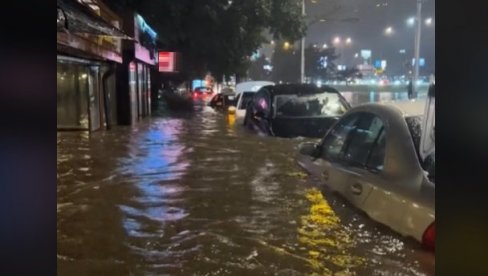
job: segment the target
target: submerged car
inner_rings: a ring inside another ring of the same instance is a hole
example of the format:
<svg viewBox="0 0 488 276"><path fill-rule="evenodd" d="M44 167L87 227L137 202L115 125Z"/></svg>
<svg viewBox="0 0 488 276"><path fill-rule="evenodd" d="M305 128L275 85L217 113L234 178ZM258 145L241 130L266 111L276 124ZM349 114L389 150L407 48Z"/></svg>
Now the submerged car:
<svg viewBox="0 0 488 276"><path fill-rule="evenodd" d="M429 250L435 251L435 157L434 114L435 106L434 85L429 90L428 102L365 104L352 108L332 127L318 144L307 142L299 145L298 163L309 173L323 180L326 186L341 195L354 206L365 212L370 218L387 226L402 235L413 237Z"/></svg>
<svg viewBox="0 0 488 276"><path fill-rule="evenodd" d="M218 94L214 95L210 101L209 105L213 108L218 109L225 110L230 106L235 106L237 101L236 99L235 92L230 90L225 90Z"/></svg>
<svg viewBox="0 0 488 276"><path fill-rule="evenodd" d="M248 105L244 121L244 125L259 132L267 135L291 138L300 136L302 137L321 138L329 128L332 125L351 107L345 99L336 89L326 86L318 87L314 85L306 84L281 84L262 87L253 97L252 102Z"/></svg>

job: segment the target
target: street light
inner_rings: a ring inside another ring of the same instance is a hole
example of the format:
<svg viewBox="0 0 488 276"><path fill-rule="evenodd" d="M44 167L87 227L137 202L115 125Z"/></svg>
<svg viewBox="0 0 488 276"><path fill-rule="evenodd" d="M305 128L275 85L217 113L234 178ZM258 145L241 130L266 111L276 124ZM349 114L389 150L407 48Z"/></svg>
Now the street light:
<svg viewBox="0 0 488 276"><path fill-rule="evenodd" d="M414 26L415 22L415 17L411 17L407 19L407 25L410 26Z"/></svg>
<svg viewBox="0 0 488 276"><path fill-rule="evenodd" d="M301 72L300 79L301 83L304 83L305 81L305 40L305 36L303 36L301 40L301 62L300 66ZM305 0L302 0L302 16L304 17L306 16L305 9ZM315 3L314 1L313 3Z"/></svg>
<svg viewBox="0 0 488 276"><path fill-rule="evenodd" d="M322 46L323 49L326 49L328 46L325 42Z"/></svg>
<svg viewBox="0 0 488 276"><path fill-rule="evenodd" d="M288 42L284 42L283 48L286 50L288 50L290 46L290 43Z"/></svg>
<svg viewBox="0 0 488 276"><path fill-rule="evenodd" d="M414 70L414 74L412 82L412 95L415 99L417 95L417 81L419 74L419 54L420 50L421 28L421 12L422 0L417 0L416 28L415 39L414 57L415 59Z"/></svg>
<svg viewBox="0 0 488 276"><path fill-rule="evenodd" d="M426 19L425 22L426 25L429 26L432 24L432 17L431 19L430 17Z"/></svg>
<svg viewBox="0 0 488 276"><path fill-rule="evenodd" d="M335 37L333 41L334 44L340 44L341 42L341 38L339 37Z"/></svg>
<svg viewBox="0 0 488 276"><path fill-rule="evenodd" d="M393 28L390 26L385 29L385 33L386 35L390 35L393 34Z"/></svg>
<svg viewBox="0 0 488 276"><path fill-rule="evenodd" d="M352 42L351 38L349 36L346 40L346 44L351 44Z"/></svg>

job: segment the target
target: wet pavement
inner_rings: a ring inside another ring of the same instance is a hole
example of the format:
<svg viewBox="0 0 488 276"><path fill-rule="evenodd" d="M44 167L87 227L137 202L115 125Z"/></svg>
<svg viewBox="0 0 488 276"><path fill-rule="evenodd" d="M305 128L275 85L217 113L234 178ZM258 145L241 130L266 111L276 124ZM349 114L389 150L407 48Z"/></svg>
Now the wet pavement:
<svg viewBox="0 0 488 276"><path fill-rule="evenodd" d="M58 275L434 275L434 257L423 251L415 241L401 237L386 228L371 221L340 198L303 173L294 160L298 145L304 138L288 139L259 136L248 132L230 118L207 107L197 105L193 113L160 114L143 120L134 127L115 126L112 130L89 134L85 132L58 132L58 181L57 185L58 205L57 209ZM350 94L353 105L363 101L380 100L380 96Z"/></svg>

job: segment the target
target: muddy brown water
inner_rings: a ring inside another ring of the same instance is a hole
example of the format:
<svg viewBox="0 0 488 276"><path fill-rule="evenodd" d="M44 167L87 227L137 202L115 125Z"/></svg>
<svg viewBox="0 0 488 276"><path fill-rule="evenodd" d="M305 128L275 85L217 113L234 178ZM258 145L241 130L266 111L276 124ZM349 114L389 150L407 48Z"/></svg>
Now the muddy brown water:
<svg viewBox="0 0 488 276"><path fill-rule="evenodd" d="M304 138L288 139L260 136L245 130L223 114L206 107L197 105L193 113L165 113L148 118L131 127L117 126L109 131L101 131L90 134L83 132L58 132L57 231L58 275L434 275L434 258L432 254L424 252L416 242L399 236L386 228L373 222L336 195L328 191L316 180L305 175L294 160L298 145Z"/></svg>

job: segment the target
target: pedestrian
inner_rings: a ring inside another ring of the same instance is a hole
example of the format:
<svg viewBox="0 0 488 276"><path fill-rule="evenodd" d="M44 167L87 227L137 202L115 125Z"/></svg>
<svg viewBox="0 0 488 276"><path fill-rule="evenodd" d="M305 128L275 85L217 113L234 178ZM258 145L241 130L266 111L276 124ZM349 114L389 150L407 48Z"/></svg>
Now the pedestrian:
<svg viewBox="0 0 488 276"><path fill-rule="evenodd" d="M412 99L413 93L413 85L412 80L410 80L408 86L408 91L407 89L408 94L408 98L411 99Z"/></svg>

